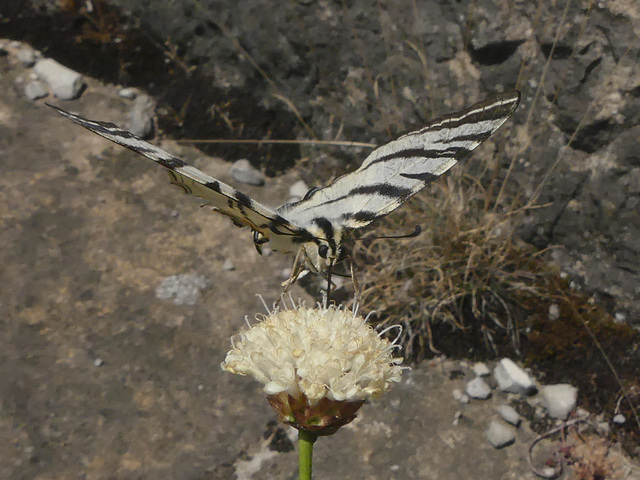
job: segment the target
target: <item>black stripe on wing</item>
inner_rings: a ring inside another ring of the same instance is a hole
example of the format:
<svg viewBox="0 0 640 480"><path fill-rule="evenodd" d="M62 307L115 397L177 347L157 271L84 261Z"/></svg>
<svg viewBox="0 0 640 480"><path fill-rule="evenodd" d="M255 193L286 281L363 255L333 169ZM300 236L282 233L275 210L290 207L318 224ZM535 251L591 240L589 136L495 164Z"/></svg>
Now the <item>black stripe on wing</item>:
<svg viewBox="0 0 640 480"><path fill-rule="evenodd" d="M475 104L461 111L444 116L431 121L421 129L415 132L417 134L427 131L436 131L442 129L453 129L460 126L494 120L502 119L506 120L514 111L520 100L520 92L513 90L508 92L499 93L490 98ZM484 134L484 138L480 139L481 135L474 135L467 139L477 140L481 142L490 136L493 132L488 135ZM464 136L458 138L452 137L446 140L450 142L462 139Z"/></svg>
<svg viewBox="0 0 640 480"><path fill-rule="evenodd" d="M334 228L361 228L373 220L389 213L461 160L465 158L479 145L493 134L509 117L518 105L520 94L516 90L496 95L459 112L453 113L432 121L419 130L408 133L374 150L357 170L337 178L330 185L307 196L301 201L281 207L288 218L301 225L307 225L319 217L325 217L334 223Z"/></svg>
<svg viewBox="0 0 640 480"><path fill-rule="evenodd" d="M274 234L300 236L308 237L308 232L294 225L271 209L255 201L245 194L208 175L162 149L143 140L134 134L123 129L112 123L87 119L81 116L66 111L52 105L47 104L61 115L79 125L105 138L129 149L167 168L173 184L178 186L186 192L203 198L217 211L231 218L236 225L249 227L268 237Z"/></svg>

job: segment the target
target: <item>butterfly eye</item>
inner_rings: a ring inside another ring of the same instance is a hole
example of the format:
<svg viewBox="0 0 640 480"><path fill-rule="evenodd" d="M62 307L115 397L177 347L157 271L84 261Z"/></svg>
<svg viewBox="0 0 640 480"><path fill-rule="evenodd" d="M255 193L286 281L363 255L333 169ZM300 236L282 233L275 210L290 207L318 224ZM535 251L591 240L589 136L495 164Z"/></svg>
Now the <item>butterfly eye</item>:
<svg viewBox="0 0 640 480"><path fill-rule="evenodd" d="M329 250L328 246L324 244L323 244L318 247L318 253L321 258L326 259L328 254L328 250Z"/></svg>

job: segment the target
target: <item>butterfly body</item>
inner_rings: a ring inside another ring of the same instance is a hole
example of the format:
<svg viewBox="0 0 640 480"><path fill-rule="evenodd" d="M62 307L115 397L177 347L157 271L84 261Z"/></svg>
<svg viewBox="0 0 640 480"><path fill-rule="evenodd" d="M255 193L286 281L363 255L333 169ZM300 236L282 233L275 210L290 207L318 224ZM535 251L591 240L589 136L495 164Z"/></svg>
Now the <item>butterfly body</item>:
<svg viewBox="0 0 640 480"><path fill-rule="evenodd" d="M90 120L54 107L59 113L74 122L114 142L124 146L160 164L168 170L172 182L188 193L201 197L216 211L231 218L237 226L250 228L253 232L253 240L258 252L267 241L273 251L297 254L291 281L294 281L302 266L315 273L324 273L348 254L345 239L351 231L359 229L394 210L465 157L504 123L517 107L520 95L516 90L496 95L462 111L447 115L375 149L357 170L337 178L324 188L311 188L301 200L283 205L275 209L265 206L238 190L206 174L167 152L110 123Z"/></svg>

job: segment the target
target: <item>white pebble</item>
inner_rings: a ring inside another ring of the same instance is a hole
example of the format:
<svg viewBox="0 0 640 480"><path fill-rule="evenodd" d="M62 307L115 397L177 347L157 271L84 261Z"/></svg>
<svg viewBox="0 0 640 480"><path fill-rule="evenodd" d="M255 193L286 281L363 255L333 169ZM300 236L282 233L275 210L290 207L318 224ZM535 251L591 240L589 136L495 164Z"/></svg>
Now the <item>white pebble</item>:
<svg viewBox="0 0 640 480"><path fill-rule="evenodd" d="M118 95L123 98L130 99L134 99L136 98L138 94L138 90L132 87L125 87L118 89Z"/></svg>
<svg viewBox="0 0 640 480"><path fill-rule="evenodd" d="M155 103L153 99L147 95L140 95L135 100L129 114L129 131L142 138L151 138L154 133L154 125Z"/></svg>
<svg viewBox="0 0 640 480"><path fill-rule="evenodd" d="M516 434L513 428L495 420L492 420L486 433L487 441L497 449L502 448L511 444L515 441Z"/></svg>
<svg viewBox="0 0 640 480"><path fill-rule="evenodd" d="M24 92L26 97L31 100L34 100L46 97L49 94L46 87L44 83L37 81L31 81L26 84L24 88Z"/></svg>
<svg viewBox="0 0 640 480"><path fill-rule="evenodd" d="M534 382L525 371L508 358L504 358L499 363L494 370L494 377L498 384L499 389L503 391L512 393L529 394L534 393L536 389Z"/></svg>
<svg viewBox="0 0 640 480"><path fill-rule="evenodd" d="M235 270L235 266L232 260L228 258L223 262L222 269L224 271L231 271Z"/></svg>
<svg viewBox="0 0 640 480"><path fill-rule="evenodd" d="M517 427L520 424L521 420L520 416L516 410L512 406L505 404L497 406L496 411L500 417L508 423Z"/></svg>
<svg viewBox="0 0 640 480"><path fill-rule="evenodd" d="M468 382L466 386L465 391L471 398L480 399L487 399L491 394L491 389L487 383L480 377L477 377L472 380Z"/></svg>
<svg viewBox="0 0 640 480"><path fill-rule="evenodd" d="M565 419L571 411L575 408L577 400L577 388L568 384L545 385L541 391L543 400L543 404L547 411L550 417L560 419Z"/></svg>
<svg viewBox="0 0 640 480"><path fill-rule="evenodd" d="M257 186L261 186L265 184L265 179L261 172L252 166L248 160L244 159L240 159L231 166L228 173L238 182L245 184Z"/></svg>
<svg viewBox="0 0 640 480"><path fill-rule="evenodd" d="M200 291L207 287L207 283L204 276L183 274L166 277L156 289L156 297L160 299L168 299L173 298L174 305L195 305L200 295Z"/></svg>
<svg viewBox="0 0 640 480"><path fill-rule="evenodd" d="M477 362L479 363L474 364L472 368L476 376L481 377L487 376L490 374L490 370L486 364L482 362Z"/></svg>
<svg viewBox="0 0 640 480"><path fill-rule="evenodd" d="M292 269L287 267L282 270L279 275L281 280L285 280L289 279L292 273Z"/></svg>
<svg viewBox="0 0 640 480"><path fill-rule="evenodd" d="M619 425L621 425L625 423L626 421L626 419L624 415L620 414L616 414L613 418L613 422Z"/></svg>
<svg viewBox="0 0 640 480"><path fill-rule="evenodd" d="M305 195L308 192L309 188L306 183L302 180L298 180L298 181L291 185L289 189L289 193L290 201L296 201L302 199Z"/></svg>
<svg viewBox="0 0 640 480"><path fill-rule="evenodd" d="M82 76L78 73L62 65L50 58L46 58L38 61L35 65L34 70L40 79L44 81L50 88L56 97L63 100L68 100L76 98L80 95L84 86L84 82Z"/></svg>
<svg viewBox="0 0 640 480"><path fill-rule="evenodd" d="M554 303L549 306L548 314L548 318L551 320L556 320L559 318L560 314L560 310L558 305Z"/></svg>
<svg viewBox="0 0 640 480"><path fill-rule="evenodd" d="M96 358L94 361L94 365L95 367L99 367L103 365L104 363L104 361L100 358Z"/></svg>
<svg viewBox="0 0 640 480"><path fill-rule="evenodd" d="M32 67L35 63L39 57L38 52L34 50L29 47L24 47L18 50L16 54L16 58L26 67Z"/></svg>
<svg viewBox="0 0 640 480"><path fill-rule="evenodd" d="M464 393L459 389L454 389L452 393L453 394L453 398L463 404L467 404L471 401L470 400L469 396Z"/></svg>

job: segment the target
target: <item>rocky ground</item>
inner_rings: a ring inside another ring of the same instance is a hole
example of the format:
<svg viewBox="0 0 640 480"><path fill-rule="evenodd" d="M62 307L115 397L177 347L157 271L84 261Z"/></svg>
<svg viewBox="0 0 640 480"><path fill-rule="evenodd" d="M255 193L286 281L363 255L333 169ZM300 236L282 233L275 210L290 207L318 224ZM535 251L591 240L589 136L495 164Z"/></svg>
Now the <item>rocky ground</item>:
<svg viewBox="0 0 640 480"><path fill-rule="evenodd" d="M552 202L551 208L531 216L522 233L540 246L563 245L552 258L623 321L637 322L638 276L638 164L634 150L640 113L640 77L636 71L640 15L634 2L616 1L603 5L511 6L480 2L471 10L444 2L429 4L428 15L411 1L373 7L359 3L291 2L276 8L267 1L246 3L245 11L212 1L199 11L199 3L180 2L149 10L126 1L133 14L97 9L83 14L92 27L45 4L2 7L1 37L19 38L82 74L84 84L77 99L46 98L52 103L97 118L125 124L136 101L119 94L119 86L137 85L157 100L159 128L175 137L309 138L376 141L482 97L484 92L519 85L524 94L513 132L521 147L513 173L513 188L530 198L541 185L540 202ZM8 42L0 59L0 142L3 176L0 182L2 250L0 424L0 478L294 478L295 462L291 432L277 426L257 383L223 373L218 366L245 316L264 311L256 292L272 303L290 260L277 255L258 257L249 235L167 185L165 172L60 119L38 99L27 44ZM468 384L477 374L464 361L438 359L418 365L393 392L365 406L356 422L316 444L316 473L323 478L536 478L527 460L527 449L538 433L552 427L542 395L506 393L491 378L489 400L468 399ZM270 205L287 200L289 187L302 177L311 185L321 183L358 160L336 149L321 153L305 148L238 151L225 146L222 160L168 140L162 146L225 182L233 183L227 161L246 157L269 175L264 187L241 186L241 190ZM535 449L535 465L541 467L561 447L578 478L638 478L638 469L590 427L580 436L545 441ZM496 450L486 438L494 420L516 439L512 445ZM495 406L511 403L525 419L517 429L498 419ZM151 39L131 33L135 18L144 18ZM592 424L612 430L618 426L593 412ZM286 169L299 157L311 157L294 170ZM132 37L139 43L137 54L129 57ZM293 296L313 300L297 286Z"/></svg>

